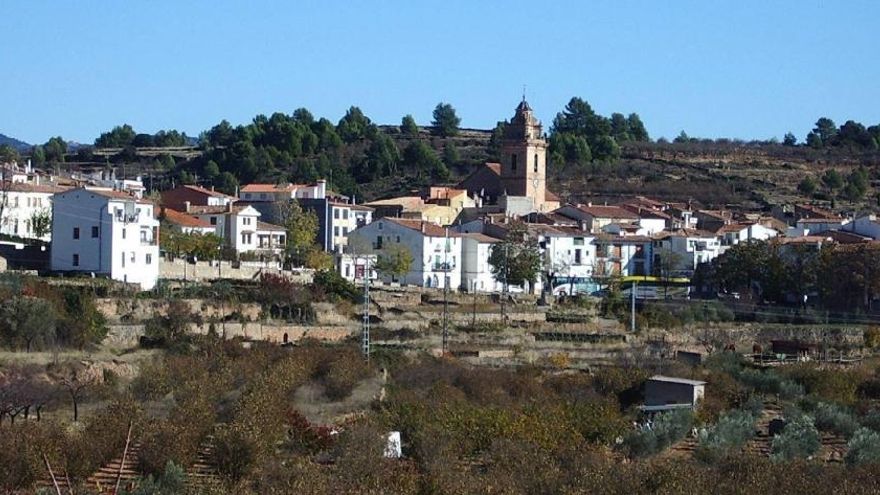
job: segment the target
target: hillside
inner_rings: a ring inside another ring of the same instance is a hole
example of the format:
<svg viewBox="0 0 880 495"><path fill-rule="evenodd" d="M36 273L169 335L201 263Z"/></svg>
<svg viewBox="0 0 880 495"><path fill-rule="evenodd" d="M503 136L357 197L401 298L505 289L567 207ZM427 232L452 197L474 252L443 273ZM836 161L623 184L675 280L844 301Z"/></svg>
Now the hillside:
<svg viewBox="0 0 880 495"><path fill-rule="evenodd" d="M33 147L29 144L20 140L10 137L0 133L0 146L5 145L11 146L18 151L21 152L29 151Z"/></svg>

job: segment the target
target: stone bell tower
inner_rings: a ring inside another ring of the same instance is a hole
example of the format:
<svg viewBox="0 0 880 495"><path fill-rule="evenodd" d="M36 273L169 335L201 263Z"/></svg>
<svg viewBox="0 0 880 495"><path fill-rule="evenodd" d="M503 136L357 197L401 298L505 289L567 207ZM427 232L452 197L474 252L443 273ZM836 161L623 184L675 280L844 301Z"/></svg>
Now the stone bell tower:
<svg viewBox="0 0 880 495"><path fill-rule="evenodd" d="M524 98L517 107L514 116L509 123L505 125L501 153L501 177L502 185L508 196L526 196L532 198L536 211L542 211L545 202L546 190L546 153L547 143L543 135L541 123L534 117L532 110Z"/></svg>

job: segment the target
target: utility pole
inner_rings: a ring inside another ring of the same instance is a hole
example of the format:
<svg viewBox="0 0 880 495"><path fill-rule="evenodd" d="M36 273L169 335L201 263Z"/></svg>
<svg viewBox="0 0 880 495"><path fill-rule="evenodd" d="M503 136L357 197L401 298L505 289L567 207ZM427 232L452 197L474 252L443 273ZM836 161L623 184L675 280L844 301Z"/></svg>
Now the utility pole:
<svg viewBox="0 0 880 495"><path fill-rule="evenodd" d="M448 321L449 323L448 306L448 295L450 279L449 275L450 271L448 260L448 254L450 249L448 228L446 228L445 233L444 260L443 270L445 270L444 281L444 302L442 344L442 354L445 355L449 352L448 344L449 336Z"/></svg>
<svg viewBox="0 0 880 495"><path fill-rule="evenodd" d="M509 265L510 262L509 257L509 246L505 241L504 248L504 271L503 292L501 300L501 309L502 325L507 319L505 308L506 300L508 295L509 289L508 281Z"/></svg>
<svg viewBox="0 0 880 495"><path fill-rule="evenodd" d="M631 286L631 332L635 334L636 328L636 309L635 311L636 303L636 293L637 283L634 279Z"/></svg>
<svg viewBox="0 0 880 495"><path fill-rule="evenodd" d="M370 276L369 257L365 256L364 273L364 303L363 312L362 335L362 350L365 360L369 362L370 356Z"/></svg>

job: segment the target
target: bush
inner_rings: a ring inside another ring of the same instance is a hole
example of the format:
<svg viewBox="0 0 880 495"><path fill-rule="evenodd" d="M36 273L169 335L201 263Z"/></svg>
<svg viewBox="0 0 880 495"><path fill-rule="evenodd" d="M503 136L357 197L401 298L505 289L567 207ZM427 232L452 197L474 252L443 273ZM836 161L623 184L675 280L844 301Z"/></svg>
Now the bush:
<svg viewBox="0 0 880 495"><path fill-rule="evenodd" d="M771 459L775 461L790 461L799 458L806 458L815 454L821 448L819 433L814 425L813 418L808 415L801 415L791 419L780 434L774 437L771 446Z"/></svg>
<svg viewBox="0 0 880 495"><path fill-rule="evenodd" d="M717 459L743 447L755 434L755 416L750 412L742 410L734 410L723 415L713 427L701 431L699 437L699 444L697 455L705 459Z"/></svg>
<svg viewBox="0 0 880 495"><path fill-rule="evenodd" d="M344 278L334 270L320 270L315 273L312 285L318 295L332 301L339 300L346 300L352 302L358 302L361 298L361 294L353 284Z"/></svg>
<svg viewBox="0 0 880 495"><path fill-rule="evenodd" d="M622 446L630 457L646 457L658 453L686 436L693 426L694 417L692 411L688 409L679 409L668 412L657 414L652 424L647 425L638 430L632 432L624 437Z"/></svg>
<svg viewBox="0 0 880 495"><path fill-rule="evenodd" d="M815 418L816 427L821 431L826 431L836 433L849 439L855 432L859 428L859 424L851 412L836 404L820 402L813 411Z"/></svg>
<svg viewBox="0 0 880 495"><path fill-rule="evenodd" d="M880 462L880 434L873 430L866 428L859 428L853 435L847 443L847 452L845 458L846 463L850 465L855 465L867 463L876 463Z"/></svg>
<svg viewBox="0 0 880 495"><path fill-rule="evenodd" d="M214 440L214 447L212 458L220 474L234 481L240 480L253 469L257 461L257 446L246 432L234 426L229 426L219 430Z"/></svg>

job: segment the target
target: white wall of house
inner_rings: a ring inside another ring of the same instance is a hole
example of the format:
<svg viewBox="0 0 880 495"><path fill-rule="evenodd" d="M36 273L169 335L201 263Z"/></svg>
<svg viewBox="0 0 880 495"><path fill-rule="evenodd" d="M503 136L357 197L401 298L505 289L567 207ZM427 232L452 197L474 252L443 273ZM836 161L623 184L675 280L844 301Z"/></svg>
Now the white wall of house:
<svg viewBox="0 0 880 495"><path fill-rule="evenodd" d="M653 235L666 229L666 220L662 218L640 218L637 222L640 228L636 233L638 235Z"/></svg>
<svg viewBox="0 0 880 495"><path fill-rule="evenodd" d="M719 237L722 245L722 250L727 247L733 246L742 242L754 240L757 241L765 241L779 235L779 232L760 224L753 224L744 227L740 230L733 232L726 232Z"/></svg>
<svg viewBox="0 0 880 495"><path fill-rule="evenodd" d="M34 215L45 213L51 216L51 192L15 191L18 185L13 185L9 190L0 192L0 201L4 202L0 224L0 233L27 239L37 239L45 241L51 240L51 231L41 236L36 236L31 225L31 220Z"/></svg>
<svg viewBox="0 0 880 495"><path fill-rule="evenodd" d="M226 219L228 230L228 234L226 238L227 243L235 249L237 253L242 253L256 250L258 246L257 229L257 223L261 213L249 205L248 207L231 213L227 215Z"/></svg>
<svg viewBox="0 0 880 495"><path fill-rule="evenodd" d="M350 232L349 241L359 245L370 246L374 250L379 250L392 245L399 245L409 250L413 257L413 261L410 271L399 281L405 284L427 287L443 287L448 277L450 289L458 289L461 284L461 261L462 247L461 238L451 231L447 250L445 237L433 237L411 228L399 224L389 219L381 219ZM390 277L382 276L383 281L391 281Z"/></svg>
<svg viewBox="0 0 880 495"><path fill-rule="evenodd" d="M338 203L330 203L329 208L329 230L331 237L331 249L335 252L342 252L348 244L348 235L360 226L366 225L372 222L372 211L353 205Z"/></svg>
<svg viewBox="0 0 880 495"><path fill-rule="evenodd" d="M797 221L795 228L788 231L785 235L792 237L796 237L805 236L818 233L829 230L848 230L843 227L851 222L847 220L829 220L807 219L804 219Z"/></svg>
<svg viewBox="0 0 880 495"><path fill-rule="evenodd" d="M596 246L596 260L594 274L599 277L616 275L629 276L650 274L652 269L652 243L648 241L642 242L637 242L633 240L627 240L624 236L619 238L605 239L596 239L594 242Z"/></svg>
<svg viewBox="0 0 880 495"><path fill-rule="evenodd" d="M695 236L673 235L655 242L655 255L658 250L665 249L677 254L680 258L680 266L678 275L687 276L691 276L699 264L710 262L720 255L722 249L720 240L715 237L705 237Z"/></svg>
<svg viewBox="0 0 880 495"><path fill-rule="evenodd" d="M375 280L379 277L377 273L373 268L375 265L377 257L374 255L356 255L345 253L338 253L335 257L337 271L344 279L354 282L362 282L365 273L369 273L370 280ZM369 266L369 272L367 271Z"/></svg>
<svg viewBox="0 0 880 495"><path fill-rule="evenodd" d="M54 271L75 271L107 275L116 280L140 285L143 290L153 289L158 279L159 273L158 221L153 217L153 205L126 199L109 198L89 189L76 189L64 193L56 194L53 198L52 242L50 260L50 268Z"/></svg>
<svg viewBox="0 0 880 495"><path fill-rule="evenodd" d="M498 292L503 290L503 283L496 280L492 272L488 261L494 242L488 242L475 238L465 236L461 238L462 242L461 273L463 287L469 292Z"/></svg>
<svg viewBox="0 0 880 495"><path fill-rule="evenodd" d="M843 230L876 239L880 239L880 223L876 215L871 214L859 217L844 226L841 230Z"/></svg>

